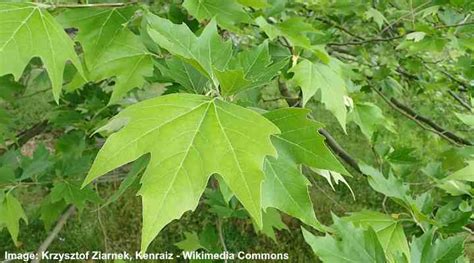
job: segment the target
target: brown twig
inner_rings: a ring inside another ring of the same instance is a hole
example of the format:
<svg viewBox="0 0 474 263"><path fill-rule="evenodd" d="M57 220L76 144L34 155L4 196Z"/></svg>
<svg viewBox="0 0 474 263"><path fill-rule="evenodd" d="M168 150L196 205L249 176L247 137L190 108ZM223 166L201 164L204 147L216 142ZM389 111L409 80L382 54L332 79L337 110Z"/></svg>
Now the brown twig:
<svg viewBox="0 0 474 263"><path fill-rule="evenodd" d="M81 8L102 7L123 7L129 5L138 3L135 1L132 2L126 3L101 3L81 4L77 4L57 3L59 4L51 3L49 4L41 3L36 4L41 7L48 8Z"/></svg>
<svg viewBox="0 0 474 263"><path fill-rule="evenodd" d="M462 106L469 111L473 110L472 109L470 105L463 99L457 94L451 90L448 90L448 93Z"/></svg>
<svg viewBox="0 0 474 263"><path fill-rule="evenodd" d="M379 90L375 88L372 88L389 106L406 117L413 121L417 124L424 129L432 132L451 143L452 143L458 146L465 145L470 146L474 145L470 141L458 136L451 132L443 128L435 123L430 119L417 113L412 109L394 98L388 98Z"/></svg>
<svg viewBox="0 0 474 263"><path fill-rule="evenodd" d="M37 253L38 257L31 262L36 263L40 262L41 258L41 254L47 250L49 246L55 239L66 223L70 216L71 217L75 212L75 208L74 206L70 206L62 216L58 220L56 225L53 230L49 233L48 237L44 240L38 249L36 253Z"/></svg>
<svg viewBox="0 0 474 263"><path fill-rule="evenodd" d="M314 19L322 22L330 26L332 26L349 35L353 37L362 41L366 40L364 38L359 36L355 34L349 30L341 26L335 22L324 18L319 17L315 17Z"/></svg>

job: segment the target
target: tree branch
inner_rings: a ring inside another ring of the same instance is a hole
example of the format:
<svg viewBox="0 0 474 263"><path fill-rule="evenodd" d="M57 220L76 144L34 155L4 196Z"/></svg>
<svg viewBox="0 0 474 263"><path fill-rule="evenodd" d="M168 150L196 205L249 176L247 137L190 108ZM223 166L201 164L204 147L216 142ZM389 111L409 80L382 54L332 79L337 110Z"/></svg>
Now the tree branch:
<svg viewBox="0 0 474 263"><path fill-rule="evenodd" d="M448 93L462 106L466 109L470 111L472 110L471 106L463 99L457 94L451 90L448 90Z"/></svg>
<svg viewBox="0 0 474 263"><path fill-rule="evenodd" d="M62 229L66 223L70 216L72 216L75 212L75 208L74 206L70 206L65 213L61 216L57 222L56 226L54 228L40 246L37 251L38 258L33 260L32 259L32 263L36 263L40 262L41 254L48 249L49 245L51 244Z"/></svg>
<svg viewBox="0 0 474 263"><path fill-rule="evenodd" d="M424 129L432 132L436 134L442 138L458 146L463 145L472 146L473 144L469 141L457 135L452 132L445 129L435 123L430 119L417 113L411 108L405 105L396 99L394 98L387 98L382 92L375 88L372 88L388 105L400 113L413 121L417 124Z"/></svg>
<svg viewBox="0 0 474 263"><path fill-rule="evenodd" d="M135 4L138 2L136 1L131 1L133 2L125 3L101 3L81 4L74 4L60 3L56 4L52 3L48 4L44 3L37 3L38 6L46 8L80 8L101 7L123 7L129 5Z"/></svg>

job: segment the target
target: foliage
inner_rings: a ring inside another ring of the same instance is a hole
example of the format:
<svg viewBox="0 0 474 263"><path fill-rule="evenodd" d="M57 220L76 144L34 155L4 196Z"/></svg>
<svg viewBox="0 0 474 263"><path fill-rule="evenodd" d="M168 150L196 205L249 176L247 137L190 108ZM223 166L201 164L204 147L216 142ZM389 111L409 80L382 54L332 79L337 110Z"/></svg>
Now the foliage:
<svg viewBox="0 0 474 263"><path fill-rule="evenodd" d="M296 235L307 242L318 259L324 262L468 262L472 246L472 220L474 164L473 130L474 86L474 29L472 1L427 1L384 0L378 1L187 0L153 3L97 3L81 4L4 1L0 3L0 198L0 228L6 228L14 245L22 250L21 230L40 221L49 230L68 207L99 213L129 194L138 194L142 200L141 251L147 251L173 221L201 211L217 219L216 223L202 222L198 229L180 229L181 241L170 242L181 250L199 250L218 253L227 250L223 229L239 221L253 224L255 232L269 237L270 242L278 242L283 235ZM318 214L325 186L342 199L361 198L370 202L352 206L347 212L328 205L326 213ZM116 192L99 193L99 187L117 183ZM27 201L28 192L38 194L32 202ZM27 116L33 107L39 107L35 116ZM338 186L342 181L351 192Z"/></svg>

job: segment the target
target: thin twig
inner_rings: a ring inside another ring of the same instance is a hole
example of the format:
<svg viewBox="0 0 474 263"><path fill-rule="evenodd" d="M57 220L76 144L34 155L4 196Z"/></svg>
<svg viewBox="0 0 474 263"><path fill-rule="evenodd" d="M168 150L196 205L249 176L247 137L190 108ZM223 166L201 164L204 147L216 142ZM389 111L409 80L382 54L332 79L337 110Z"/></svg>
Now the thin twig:
<svg viewBox="0 0 474 263"><path fill-rule="evenodd" d="M57 3L59 4L52 3L48 4L44 3L38 3L37 5L44 8L81 8L102 7L123 7L129 5L135 4L138 2L134 1L133 2L125 3L101 3L81 4L77 4Z"/></svg>
<svg viewBox="0 0 474 263"><path fill-rule="evenodd" d="M469 141L460 137L438 125L428 118L418 114L414 110L407 106L403 104L394 98L388 98L380 91L376 88L372 88L383 100L385 102L392 108L406 117L413 121L417 124L424 129L432 132L451 143L457 146L465 145L470 146L474 145Z"/></svg>
<svg viewBox="0 0 474 263"><path fill-rule="evenodd" d="M71 217L75 212L75 208L74 206L70 206L64 214L58 220L56 225L45 240L44 240L40 246L37 251L37 255L38 255L37 259L32 260L33 263L37 263L40 262L42 253L46 251L51 243L53 242L66 223L70 216Z"/></svg>
<svg viewBox="0 0 474 263"><path fill-rule="evenodd" d="M97 217L102 234L103 235L105 252L108 253L109 249L108 244L108 237L106 229L104 224L103 223L101 215L101 210L99 205L97 205L97 210L96 208L97 213ZM97 193L98 194L99 194L98 185L99 184L95 184L95 189Z"/></svg>
<svg viewBox="0 0 474 263"><path fill-rule="evenodd" d="M438 29L445 28L460 27L470 25L474 25L474 21L470 21L468 22L464 22L452 25L442 25L436 26L433 28Z"/></svg>
<svg viewBox="0 0 474 263"><path fill-rule="evenodd" d="M227 252L228 251L225 243L225 240L222 227L222 219L219 217L218 216L217 223L217 227L219 239L221 244L224 251L225 252ZM224 262L227 262L227 259L225 259Z"/></svg>
<svg viewBox="0 0 474 263"><path fill-rule="evenodd" d="M334 21L319 17L315 17L314 19L322 22L328 25L332 26L349 35L353 37L362 41L366 40L364 38L359 36L355 34L349 30L341 26L335 22Z"/></svg>
<svg viewBox="0 0 474 263"><path fill-rule="evenodd" d="M448 90L448 92L458 103L459 101L459 104L469 111L473 110L472 109L470 105L463 99L457 94L451 90Z"/></svg>

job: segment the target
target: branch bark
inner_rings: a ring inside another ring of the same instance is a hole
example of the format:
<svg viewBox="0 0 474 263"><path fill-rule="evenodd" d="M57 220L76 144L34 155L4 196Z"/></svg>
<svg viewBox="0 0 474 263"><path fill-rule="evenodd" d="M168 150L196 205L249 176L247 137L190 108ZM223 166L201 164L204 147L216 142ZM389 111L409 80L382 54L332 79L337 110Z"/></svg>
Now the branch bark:
<svg viewBox="0 0 474 263"><path fill-rule="evenodd" d="M420 115L415 111L413 109L394 98L387 98L382 92L375 88L372 88L389 106L403 115L412 120L424 129L432 132L436 134L442 138L458 146L466 145L472 147L473 143L457 135L450 131L443 128L430 119L424 116Z"/></svg>
<svg viewBox="0 0 474 263"><path fill-rule="evenodd" d="M33 260L32 263L36 263L40 262L41 258L41 254L47 250L49 246L55 239L66 223L70 216L71 217L75 212L75 208L74 206L70 206L67 210L59 219L55 227L54 228L40 246L37 251L38 258Z"/></svg>
<svg viewBox="0 0 474 263"><path fill-rule="evenodd" d="M470 111L472 110L471 106L463 99L457 94L451 90L448 90L448 93L462 106L466 109Z"/></svg>

